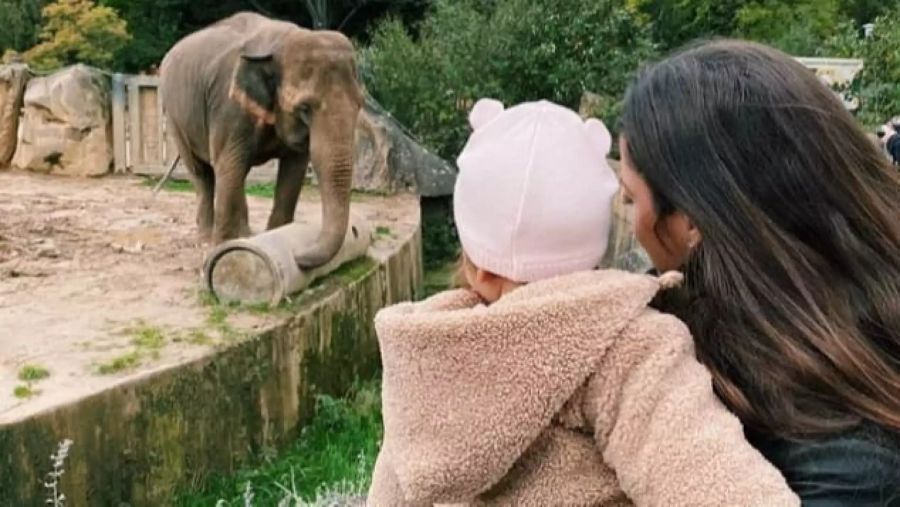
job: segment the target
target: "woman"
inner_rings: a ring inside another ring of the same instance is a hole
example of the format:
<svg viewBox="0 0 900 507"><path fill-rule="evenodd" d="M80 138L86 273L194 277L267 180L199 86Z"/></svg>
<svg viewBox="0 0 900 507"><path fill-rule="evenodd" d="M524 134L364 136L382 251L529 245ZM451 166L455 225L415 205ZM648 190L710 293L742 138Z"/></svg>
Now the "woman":
<svg viewBox="0 0 900 507"><path fill-rule="evenodd" d="M658 304L684 318L694 335L698 357L712 373L717 394L743 422L749 439L779 469L807 506L900 505L900 178L830 90L820 84L814 74L785 54L758 44L724 40L688 48L643 72L626 97L620 144L622 159L621 178L625 200L633 204L635 234L659 271L682 268L688 280L680 301L662 301Z"/></svg>

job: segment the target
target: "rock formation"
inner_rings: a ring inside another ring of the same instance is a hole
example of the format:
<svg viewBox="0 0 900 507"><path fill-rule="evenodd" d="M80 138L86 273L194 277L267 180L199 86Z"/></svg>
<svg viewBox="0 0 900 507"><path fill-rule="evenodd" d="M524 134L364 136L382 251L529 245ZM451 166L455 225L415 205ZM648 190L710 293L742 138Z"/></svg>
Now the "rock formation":
<svg viewBox="0 0 900 507"><path fill-rule="evenodd" d="M109 172L113 157L110 105L110 83L108 77L99 71L83 65L74 65L46 77L32 79L27 86L24 99L24 116L17 149L13 163L17 167L38 172L78 176L99 176Z"/></svg>

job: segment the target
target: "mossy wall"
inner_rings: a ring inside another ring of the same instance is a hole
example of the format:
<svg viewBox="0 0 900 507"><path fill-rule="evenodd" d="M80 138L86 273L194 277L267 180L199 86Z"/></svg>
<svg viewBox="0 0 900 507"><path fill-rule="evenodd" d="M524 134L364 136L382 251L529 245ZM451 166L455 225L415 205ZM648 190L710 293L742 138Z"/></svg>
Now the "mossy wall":
<svg viewBox="0 0 900 507"><path fill-rule="evenodd" d="M0 506L43 506L46 494L42 483L51 467L50 456L64 438L74 440L60 485L70 506L166 506L176 490L199 481L212 472L230 472L264 450L277 448L296 437L314 406L315 394L342 395L358 377L369 378L377 372L379 359L373 324L374 314L385 305L415 298L422 285L421 235L417 232L408 243L382 263L370 262L328 279L316 290L316 297L304 298L299 310L275 327L245 341L194 362L138 378L78 402L0 429Z"/></svg>

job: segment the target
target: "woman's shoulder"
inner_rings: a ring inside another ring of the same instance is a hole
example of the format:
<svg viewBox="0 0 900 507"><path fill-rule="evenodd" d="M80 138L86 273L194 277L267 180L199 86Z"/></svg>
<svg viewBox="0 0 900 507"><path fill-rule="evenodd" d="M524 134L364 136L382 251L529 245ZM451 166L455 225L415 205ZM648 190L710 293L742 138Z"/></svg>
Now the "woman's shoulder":
<svg viewBox="0 0 900 507"><path fill-rule="evenodd" d="M801 498L805 507L870 506L900 507L900 433L872 424L864 424L857 428L838 435L814 440L792 441L748 435L751 441L784 475L789 484Z"/></svg>

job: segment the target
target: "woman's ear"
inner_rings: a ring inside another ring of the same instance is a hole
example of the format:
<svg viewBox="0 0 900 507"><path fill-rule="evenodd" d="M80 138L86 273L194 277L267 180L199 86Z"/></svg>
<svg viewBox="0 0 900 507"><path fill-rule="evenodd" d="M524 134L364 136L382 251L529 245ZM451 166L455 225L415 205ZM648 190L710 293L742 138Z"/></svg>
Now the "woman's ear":
<svg viewBox="0 0 900 507"><path fill-rule="evenodd" d="M693 222L688 218L687 245L690 250L694 250L702 241L702 234Z"/></svg>
<svg viewBox="0 0 900 507"><path fill-rule="evenodd" d="M671 246L676 248L676 251L682 252L686 255L699 246L703 238L701 232L690 218L682 211L678 210L664 217L668 239L672 242Z"/></svg>

